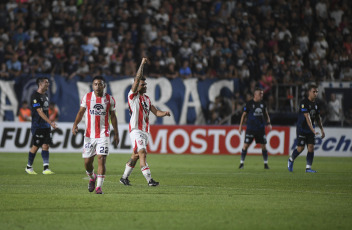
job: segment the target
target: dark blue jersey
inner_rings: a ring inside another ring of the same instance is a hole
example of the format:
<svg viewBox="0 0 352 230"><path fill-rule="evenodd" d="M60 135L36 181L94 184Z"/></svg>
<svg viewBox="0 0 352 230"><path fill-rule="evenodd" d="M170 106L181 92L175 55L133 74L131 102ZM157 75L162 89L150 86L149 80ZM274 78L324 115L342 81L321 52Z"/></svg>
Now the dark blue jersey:
<svg viewBox="0 0 352 230"><path fill-rule="evenodd" d="M320 109L317 103L315 102L310 101L308 98L306 98L300 102L299 107L298 119L296 127L297 127L297 133L307 134L312 132L309 127L305 117L304 114L307 113L308 113L312 123L314 129L315 127L315 122L320 113Z"/></svg>
<svg viewBox="0 0 352 230"><path fill-rule="evenodd" d="M243 109L243 111L247 113L247 131L260 132L265 131L265 118L266 106L264 102L263 101L257 102L256 103L253 99L249 101L248 101Z"/></svg>
<svg viewBox="0 0 352 230"><path fill-rule="evenodd" d="M49 102L48 95L46 94L41 94L37 92L34 92L31 97L32 117L32 133L36 133L34 132L38 129L50 128L50 124L45 121L45 120L41 118L37 111L38 108L42 108L43 111L46 116L49 117L48 112L49 106Z"/></svg>

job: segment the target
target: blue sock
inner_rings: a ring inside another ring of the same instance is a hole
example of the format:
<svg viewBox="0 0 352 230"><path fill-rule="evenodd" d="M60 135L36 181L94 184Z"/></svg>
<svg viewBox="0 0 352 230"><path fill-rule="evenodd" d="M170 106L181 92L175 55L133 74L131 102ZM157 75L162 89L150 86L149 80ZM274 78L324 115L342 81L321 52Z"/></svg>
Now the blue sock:
<svg viewBox="0 0 352 230"><path fill-rule="evenodd" d="M314 154L314 152L308 152L307 155L306 159L307 165L311 166L313 162Z"/></svg>
<svg viewBox="0 0 352 230"><path fill-rule="evenodd" d="M262 152L264 163L267 163L268 161L268 154L267 150L262 150Z"/></svg>
<svg viewBox="0 0 352 230"><path fill-rule="evenodd" d="M248 150L243 150L242 148L241 157L241 163L244 163L246 157L247 151Z"/></svg>
<svg viewBox="0 0 352 230"><path fill-rule="evenodd" d="M32 154L34 153L29 152L28 157L27 167L30 167L28 168L32 167L36 154L37 153Z"/></svg>
<svg viewBox="0 0 352 230"><path fill-rule="evenodd" d="M41 154L42 156L44 168L44 171L47 167L48 169L49 161L49 151L43 150L42 150Z"/></svg>
<svg viewBox="0 0 352 230"><path fill-rule="evenodd" d="M296 150L298 149L295 149L292 154L291 156L294 161L299 155L300 153Z"/></svg>

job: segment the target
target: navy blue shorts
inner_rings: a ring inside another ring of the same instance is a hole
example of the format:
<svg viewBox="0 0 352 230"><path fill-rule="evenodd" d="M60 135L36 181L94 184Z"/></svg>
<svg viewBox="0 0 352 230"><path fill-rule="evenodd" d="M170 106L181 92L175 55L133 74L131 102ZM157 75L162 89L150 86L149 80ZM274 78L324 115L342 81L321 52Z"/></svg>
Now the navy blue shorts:
<svg viewBox="0 0 352 230"><path fill-rule="evenodd" d="M244 143L249 144L251 144L254 138L256 142L257 143L262 144L266 144L267 142L266 137L265 130L257 132L250 131L246 131L245 138L245 139Z"/></svg>
<svg viewBox="0 0 352 230"><path fill-rule="evenodd" d="M52 136L50 127L45 129L39 129L35 130L35 132L32 138L32 145L39 147L40 147L44 144L52 145Z"/></svg>
<svg viewBox="0 0 352 230"><path fill-rule="evenodd" d="M315 142L315 134L311 133L297 133L297 146L304 146L309 144L313 144L314 146Z"/></svg>

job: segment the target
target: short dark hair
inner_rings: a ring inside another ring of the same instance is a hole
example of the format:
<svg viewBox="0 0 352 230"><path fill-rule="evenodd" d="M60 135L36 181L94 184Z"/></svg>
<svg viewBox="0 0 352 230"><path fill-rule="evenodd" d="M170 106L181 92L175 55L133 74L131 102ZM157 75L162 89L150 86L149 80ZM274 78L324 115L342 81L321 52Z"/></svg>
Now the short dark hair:
<svg viewBox="0 0 352 230"><path fill-rule="evenodd" d="M105 84L105 80L103 76L97 75L99 76L95 76L92 81L93 82L96 80L100 80L104 82Z"/></svg>
<svg viewBox="0 0 352 230"><path fill-rule="evenodd" d="M312 89L317 89L318 87L314 84L310 84L308 87L308 92Z"/></svg>
<svg viewBox="0 0 352 230"><path fill-rule="evenodd" d="M49 78L47 77L40 77L36 79L36 83L39 88L39 84L44 81L47 80L49 81Z"/></svg>
<svg viewBox="0 0 352 230"><path fill-rule="evenodd" d="M263 91L263 89L259 87L255 87L254 92L257 91Z"/></svg>

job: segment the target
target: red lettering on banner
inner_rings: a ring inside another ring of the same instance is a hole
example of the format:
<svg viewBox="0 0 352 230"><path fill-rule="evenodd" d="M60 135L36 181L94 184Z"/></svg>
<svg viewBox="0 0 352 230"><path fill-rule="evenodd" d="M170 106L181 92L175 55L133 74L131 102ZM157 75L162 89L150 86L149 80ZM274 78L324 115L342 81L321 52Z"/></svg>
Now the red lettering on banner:
<svg viewBox="0 0 352 230"><path fill-rule="evenodd" d="M177 126L153 125L151 128L150 143L148 147L148 152L155 153L191 154L229 154L236 155L240 154L244 142L245 132L239 134L237 126ZM273 131L267 132L267 148L270 155L289 155L290 127L273 127ZM253 142L248 150L248 154L261 154L261 150L260 145Z"/></svg>

